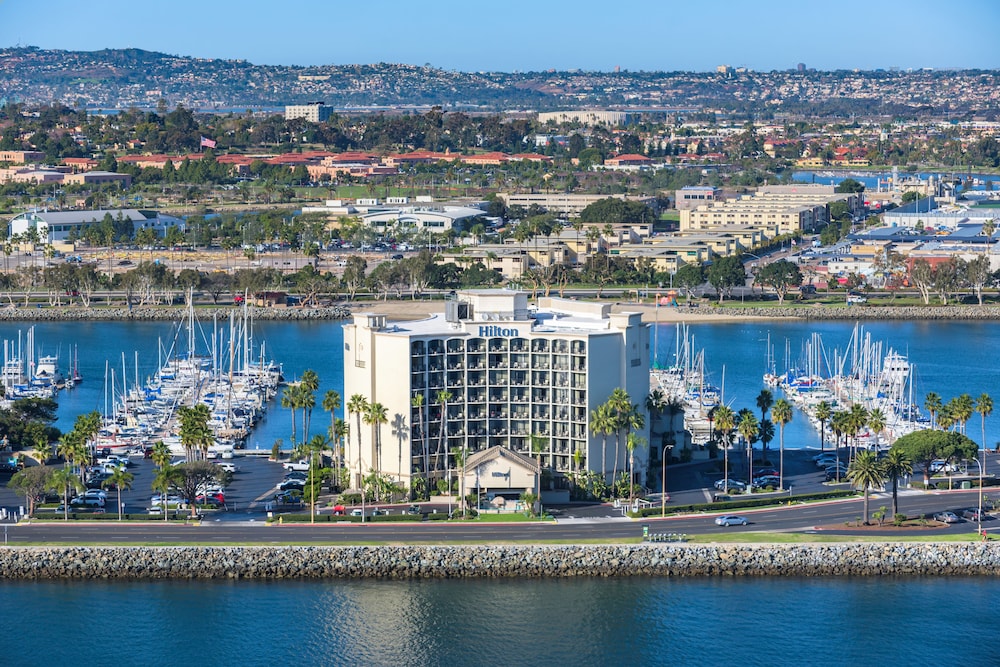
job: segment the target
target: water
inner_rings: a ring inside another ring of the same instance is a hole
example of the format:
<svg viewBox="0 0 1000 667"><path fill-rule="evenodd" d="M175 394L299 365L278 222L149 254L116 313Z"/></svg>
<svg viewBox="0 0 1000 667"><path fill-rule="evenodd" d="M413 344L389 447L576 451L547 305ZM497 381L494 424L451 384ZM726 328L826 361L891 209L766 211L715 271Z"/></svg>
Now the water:
<svg viewBox="0 0 1000 667"><path fill-rule="evenodd" d="M86 663L92 660L118 665L283 665L730 665L820 664L830 666L925 664L1000 665L1000 646L990 640L997 616L993 602L1000 593L1000 582L993 579L633 579L382 582L372 581L244 582L0 583L0 613L8 624L2 662L9 667Z"/></svg>
<svg viewBox="0 0 1000 667"><path fill-rule="evenodd" d="M967 321L896 321L863 323L875 341L883 341L885 352L890 345L914 363L914 402L921 406L927 392L934 391L946 400L963 392L975 397L986 391L1000 406L1000 395L997 391L998 368L989 351L1000 348L1000 323ZM704 348L706 372L710 381L721 386L725 369L725 401L736 410L746 407L759 414L755 403L766 370L768 334L779 372L785 368L786 340L791 363L800 362L804 344L815 331L820 333L831 364L835 349L845 352L854 324L847 322L808 322L791 320L701 324L689 326L696 348ZM81 322L36 324L36 340L43 353L59 353L64 370L70 344L78 345L80 369L86 380L75 389L59 394L59 429L69 429L76 415L104 407L105 359L109 360L120 383L123 351L130 384L135 376L135 358L138 351L140 381L144 381L157 367L157 339L169 347L175 326L168 322ZM287 378L298 377L305 369L315 369L321 380L313 422L313 433L326 429L330 417L319 408L324 394L330 388L343 394L343 331L341 322L319 321L301 322L269 321L255 324L255 340L265 343L270 356L282 364ZM287 447L291 436L291 412L273 405L248 442L248 448L269 449L276 439L282 439ZM819 447L819 434L798 411L785 429L786 448ZM660 324L654 339L659 346L655 358L663 366L674 362L676 330L674 324ZM986 442L992 447L1000 438L1000 420L995 416L987 420ZM18 330L26 330L26 323L0 323L0 339L16 339ZM968 434L978 442L982 439L979 414L968 424ZM211 323L202 323L207 338L211 340Z"/></svg>
<svg viewBox="0 0 1000 667"><path fill-rule="evenodd" d="M877 191L879 179L884 187L886 180L892 176L892 172L846 171L838 171L830 175L826 172L801 171L793 173L792 177L795 182L812 183L826 185L836 185L848 178L855 180L864 184L867 191ZM987 181L993 182L995 187L1000 185L1000 179L996 175L976 173L965 173L961 171L945 173L939 172L925 172L911 173L900 171L899 178L915 177L926 181L928 177L933 176L938 179L956 176L961 177L965 182L963 186L964 190L985 191ZM971 179L979 179L979 184L974 184Z"/></svg>

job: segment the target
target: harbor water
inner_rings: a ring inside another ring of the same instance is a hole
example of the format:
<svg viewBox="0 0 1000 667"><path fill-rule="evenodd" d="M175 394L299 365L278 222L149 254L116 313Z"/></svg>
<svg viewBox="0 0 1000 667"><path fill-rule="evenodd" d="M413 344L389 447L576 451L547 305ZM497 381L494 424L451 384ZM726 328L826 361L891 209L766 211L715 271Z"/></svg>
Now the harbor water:
<svg viewBox="0 0 1000 667"><path fill-rule="evenodd" d="M824 373L834 370L834 360L847 354L854 322L781 320L696 324L687 328L695 349L703 349L706 380L724 390L726 404L736 410L746 407L757 413L755 398L764 387L762 379L772 358L779 373L788 365L801 367L807 342L818 332L823 343ZM83 383L59 394L58 428L69 429L76 415L93 410L103 411L111 390L105 379L113 372L119 390L123 373L131 387L137 377L143 384L157 369L159 346L169 350L177 326L167 322L46 322L35 325L36 354L55 354L68 361L70 346L76 346ZM922 407L926 393L934 391L945 400L966 392L974 398L985 392L1000 401L1000 367L993 356L1000 347L1000 324L986 321L919 321L864 322L862 326L872 339L906 356L913 367L913 402ZM299 377L306 368L316 371L321 381L316 406L329 388L343 393L343 330L340 321L265 321L254 324L253 338L256 351L263 344L267 356L282 365L287 380ZM247 448L269 449L278 438L288 447L291 434L291 413L272 404L265 417L248 439ZM660 324L651 336L657 349L651 360L662 367L676 363L678 332L674 324ZM785 446L791 448L819 447L819 433L799 411L785 429ZM1000 416L986 419L986 443L992 449L1000 439ZM27 323L0 323L0 339L17 340L18 332L26 330ZM982 441L980 417L975 414L968 426L968 435L978 442ZM316 425L329 423L318 406L312 421ZM212 340L211 323L202 322L203 340Z"/></svg>
<svg viewBox="0 0 1000 667"><path fill-rule="evenodd" d="M992 579L594 579L578 578L561 580L221 582L48 582L0 583L0 612L8 625L3 664L12 667L100 662L129 666L202 664L215 666L330 665L815 665L852 667L857 665L960 664L971 667L1000 665L1000 646L989 640L998 615L993 604L1000 591L1000 583Z"/></svg>

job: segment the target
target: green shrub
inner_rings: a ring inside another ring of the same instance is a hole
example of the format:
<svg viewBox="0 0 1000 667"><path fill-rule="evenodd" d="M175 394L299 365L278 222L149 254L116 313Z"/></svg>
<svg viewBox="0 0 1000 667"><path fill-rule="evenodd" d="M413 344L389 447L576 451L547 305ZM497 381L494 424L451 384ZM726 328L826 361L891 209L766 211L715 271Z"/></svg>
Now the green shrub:
<svg viewBox="0 0 1000 667"><path fill-rule="evenodd" d="M666 509L670 514L681 513L693 513L707 511L723 511L735 509L771 506L784 504L790 502L802 502L816 500L827 500L841 498L853 497L858 494L853 490L835 490L837 491L822 492L789 496L773 496L769 498L749 498L719 502L672 506L668 505ZM628 514L634 518L638 518L658 515L662 512L660 507L643 508L638 512Z"/></svg>

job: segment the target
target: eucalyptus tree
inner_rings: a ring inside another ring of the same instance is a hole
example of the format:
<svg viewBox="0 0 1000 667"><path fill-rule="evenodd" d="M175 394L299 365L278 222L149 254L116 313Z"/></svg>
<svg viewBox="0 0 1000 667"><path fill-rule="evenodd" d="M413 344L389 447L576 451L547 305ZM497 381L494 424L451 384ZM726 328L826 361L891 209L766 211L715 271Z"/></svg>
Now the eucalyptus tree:
<svg viewBox="0 0 1000 667"><path fill-rule="evenodd" d="M884 467L874 451L864 449L857 454L848 469L847 476L850 481L858 490L862 490L864 494L864 521L867 526L869 522L869 497L870 491L883 485L886 480L886 475Z"/></svg>
<svg viewBox="0 0 1000 667"><path fill-rule="evenodd" d="M784 441L783 436L785 425L791 422L793 418L793 411L791 403L782 397L774 405L771 411L774 422L779 426L779 484L780 488L784 489L783 478Z"/></svg>

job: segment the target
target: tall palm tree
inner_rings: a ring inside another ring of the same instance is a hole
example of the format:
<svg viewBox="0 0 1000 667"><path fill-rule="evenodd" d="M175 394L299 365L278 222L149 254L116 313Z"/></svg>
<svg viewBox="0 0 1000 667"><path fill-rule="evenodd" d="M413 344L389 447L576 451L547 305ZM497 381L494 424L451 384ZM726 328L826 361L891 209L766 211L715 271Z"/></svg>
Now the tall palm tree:
<svg viewBox="0 0 1000 667"><path fill-rule="evenodd" d="M598 407L591 411L589 427L590 431L596 435L602 435L601 466L601 471L602 479L607 483L606 455L607 451L607 438L614 430L614 421L607 403L596 406Z"/></svg>
<svg viewBox="0 0 1000 667"><path fill-rule="evenodd" d="M317 373L311 369L307 369L303 373L299 384L302 392L300 396L300 407L303 411L303 442L309 441L309 431L311 424L311 415L316 403L315 394L319 386L319 378Z"/></svg>
<svg viewBox="0 0 1000 667"><path fill-rule="evenodd" d="M151 484L152 490L160 492L161 505L164 521L167 521L169 512L168 499L169 492L174 488L179 480L181 471L167 463L158 469Z"/></svg>
<svg viewBox="0 0 1000 667"><path fill-rule="evenodd" d="M832 409L829 403L825 400L818 403L815 408L814 416L820 423L821 445L821 452L825 452L825 427L826 423L830 418L832 413Z"/></svg>
<svg viewBox="0 0 1000 667"><path fill-rule="evenodd" d="M975 402L971 396L967 393L963 393L949 401L949 411L958 423L960 431L963 435L966 433L966 424L975 412Z"/></svg>
<svg viewBox="0 0 1000 667"><path fill-rule="evenodd" d="M848 412L844 410L840 410L833 413L830 420L831 427L834 433L836 441L835 451L836 453L836 465L837 475L836 480L840 482L840 458L841 436L845 436L849 432L848 417Z"/></svg>
<svg viewBox="0 0 1000 667"><path fill-rule="evenodd" d="M335 456L340 456L339 448L340 442L336 428L336 410L341 409L342 401L340 393L335 390L327 390L324 395L321 404L322 409L330 414L330 424L328 432L328 437L331 444L331 450L335 451ZM336 464L338 467L342 462L338 460Z"/></svg>
<svg viewBox="0 0 1000 667"><path fill-rule="evenodd" d="M759 431L758 438L762 443L764 449L767 449L767 444L773 440L775 436L775 432L774 423L769 419L762 419L759 424Z"/></svg>
<svg viewBox="0 0 1000 667"><path fill-rule="evenodd" d="M868 412L866 408L859 403L853 403L849 409L847 422L849 426L849 432L854 438L854 442L852 454L856 454L857 449L861 432L868 424Z"/></svg>
<svg viewBox="0 0 1000 667"><path fill-rule="evenodd" d="M435 395L435 402L440 405L440 413L439 440L436 457L435 466L435 471L444 470L442 463L447 468L447 451L446 447L447 439L447 411L448 403L453 397L452 392L443 389L437 391ZM444 458L444 462L442 462L442 455Z"/></svg>
<svg viewBox="0 0 1000 667"><path fill-rule="evenodd" d="M612 484L614 484L617 477L618 464L620 456L620 447L623 433L627 428L629 412L632 410L632 403L629 395L624 389L619 387L613 390L607 402L609 406L614 422L615 443L616 445L613 467Z"/></svg>
<svg viewBox="0 0 1000 667"><path fill-rule="evenodd" d="M368 401L362 394L353 394L350 398L347 404L347 412L356 416L356 427L355 431L358 450L357 454L358 460L358 473L357 481L360 486L362 495L362 502L364 499L364 493L362 453L361 430L361 425L362 415L366 414L368 410Z"/></svg>
<svg viewBox="0 0 1000 667"><path fill-rule="evenodd" d="M387 410L385 406L378 402L373 402L368 405L368 409L362 419L367 424L373 426L373 440L375 448L375 458L374 467L380 473L382 472L381 459L381 426L387 422Z"/></svg>
<svg viewBox="0 0 1000 667"><path fill-rule="evenodd" d="M178 410L178 415L180 419L180 427L179 434L181 443L184 447L189 461L193 460L194 454L197 450L202 452L203 458L207 459L208 450L214 441L214 436L208 424L211 414L209 407L203 403L197 403L193 406L181 406Z"/></svg>
<svg viewBox="0 0 1000 667"><path fill-rule="evenodd" d="M424 412L425 394L419 393L411 398L411 406L417 410L417 420L416 429L419 435L418 446L418 451L421 455L425 498L429 499L429 452L428 443L424 421Z"/></svg>
<svg viewBox="0 0 1000 667"><path fill-rule="evenodd" d="M891 448L885 458L883 463L885 475L892 481L892 513L894 517L898 512L898 484L899 480L913 472L912 462L903 450L896 448Z"/></svg>
<svg viewBox="0 0 1000 667"><path fill-rule="evenodd" d="M869 428L875 437L876 447L880 437L886 429L887 421L885 414L881 410L880 408L873 408L868 414L868 418L867 423Z"/></svg>
<svg viewBox="0 0 1000 667"><path fill-rule="evenodd" d="M154 464L158 468L162 468L169 464L172 455L168 446L161 440L153 444L151 458Z"/></svg>
<svg viewBox="0 0 1000 667"><path fill-rule="evenodd" d="M925 397L924 407L929 413L931 417L931 427L932 429L936 428L936 417L942 408L943 406L941 397L935 392L928 392Z"/></svg>
<svg viewBox="0 0 1000 667"><path fill-rule="evenodd" d="M989 394L983 392L976 400L976 411L981 415L982 433L982 446L984 453L987 447L985 429L985 419L991 415L993 408L993 401Z"/></svg>
<svg viewBox="0 0 1000 667"><path fill-rule="evenodd" d="M629 433L627 438L626 445L629 456L629 465L630 469L629 476L629 496L630 504L634 497L635 477L634 472L635 468L634 453L635 449L645 444L646 439L633 433Z"/></svg>
<svg viewBox="0 0 1000 667"><path fill-rule="evenodd" d="M767 416L767 412L774 403L773 393L767 388L761 390L756 399L756 406L761 410L761 421L765 420ZM766 444L763 449L767 449Z"/></svg>
<svg viewBox="0 0 1000 667"><path fill-rule="evenodd" d="M119 521L121 521L123 512L121 496L122 488L131 489L134 481L134 475L121 468L117 468L114 472L101 483L102 487L114 486L117 490L118 502L118 515Z"/></svg>
<svg viewBox="0 0 1000 667"><path fill-rule="evenodd" d="M783 434L785 425L791 421L793 417L792 404L783 398L776 401L771 410L773 420L779 426L779 485L783 490L783 461L784 447Z"/></svg>
<svg viewBox="0 0 1000 667"><path fill-rule="evenodd" d="M746 442L747 448L747 480L748 484L747 489L752 492L752 468L753 442L759 437L759 424L753 412L745 408L738 412L736 428Z"/></svg>
<svg viewBox="0 0 1000 667"><path fill-rule="evenodd" d="M724 491L728 493L728 484L729 476L728 461L729 441L731 433L735 426L735 414L729 406L719 405L715 410L715 429L721 433L723 439L724 459Z"/></svg>
<svg viewBox="0 0 1000 667"><path fill-rule="evenodd" d="M848 469L847 476L853 485L864 493L864 521L867 526L869 522L869 495L871 489L882 486L886 480L886 475L884 467L874 451L868 450L858 452Z"/></svg>
<svg viewBox="0 0 1000 667"><path fill-rule="evenodd" d="M68 521L69 495L71 490L81 490L84 486L78 475L75 474L71 468L67 466L54 470L49 479L48 488L60 492L63 497L64 520Z"/></svg>
<svg viewBox="0 0 1000 667"><path fill-rule="evenodd" d="M282 393L280 402L281 408L291 409L291 428L292 426L291 439L293 448L296 442L296 423L295 412L299 405L298 394L298 385L293 384L286 387Z"/></svg>

